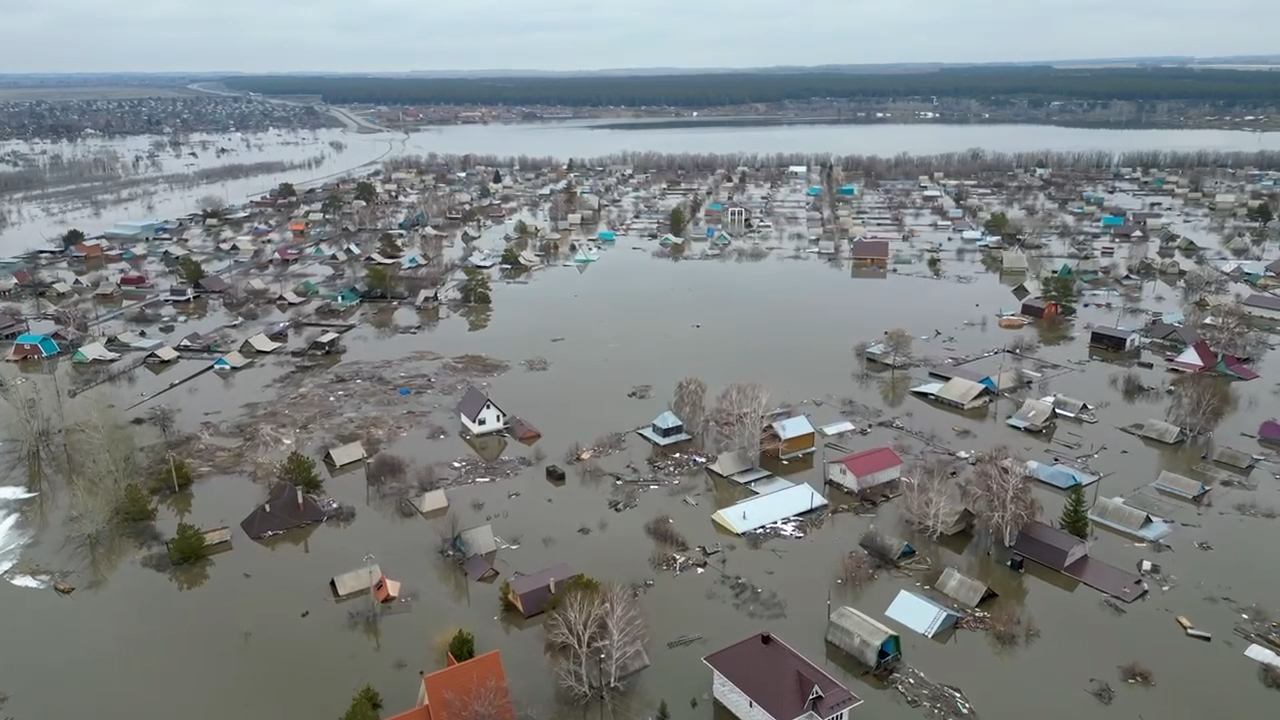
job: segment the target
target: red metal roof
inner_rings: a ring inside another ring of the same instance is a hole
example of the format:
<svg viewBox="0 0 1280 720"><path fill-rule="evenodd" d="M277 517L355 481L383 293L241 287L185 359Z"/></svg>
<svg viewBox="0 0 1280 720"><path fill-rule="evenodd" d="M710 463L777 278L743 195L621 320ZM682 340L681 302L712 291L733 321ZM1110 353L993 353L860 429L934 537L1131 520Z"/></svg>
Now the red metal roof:
<svg viewBox="0 0 1280 720"><path fill-rule="evenodd" d="M851 454L835 461L843 465L853 475L861 477L877 473L903 464L901 457L892 449L888 447L879 447Z"/></svg>

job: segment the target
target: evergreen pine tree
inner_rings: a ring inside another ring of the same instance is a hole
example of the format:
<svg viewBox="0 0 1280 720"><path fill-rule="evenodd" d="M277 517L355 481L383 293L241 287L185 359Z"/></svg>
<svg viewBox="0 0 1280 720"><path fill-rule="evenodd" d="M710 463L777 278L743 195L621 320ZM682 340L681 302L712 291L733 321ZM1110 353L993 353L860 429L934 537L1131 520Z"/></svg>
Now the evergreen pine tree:
<svg viewBox="0 0 1280 720"><path fill-rule="evenodd" d="M1082 539L1087 539L1090 529L1090 521L1088 515L1087 501L1084 489L1079 485L1075 485L1068 492L1067 501L1059 520L1060 529Z"/></svg>

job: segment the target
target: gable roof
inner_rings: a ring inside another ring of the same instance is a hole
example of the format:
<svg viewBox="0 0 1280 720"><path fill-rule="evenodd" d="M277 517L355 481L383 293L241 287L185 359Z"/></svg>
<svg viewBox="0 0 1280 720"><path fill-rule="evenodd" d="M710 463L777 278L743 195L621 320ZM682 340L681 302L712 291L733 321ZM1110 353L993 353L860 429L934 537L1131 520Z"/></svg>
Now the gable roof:
<svg viewBox="0 0 1280 720"><path fill-rule="evenodd" d="M470 421L475 421L485 406L490 400L488 396L474 386L469 386L456 408L460 415Z"/></svg>
<svg viewBox="0 0 1280 720"><path fill-rule="evenodd" d="M890 447L879 447L857 452L834 461L844 466L853 475L861 477L877 473L903 464L903 459Z"/></svg>
<svg viewBox="0 0 1280 720"><path fill-rule="evenodd" d="M251 538L257 540L289 530L326 520L326 513L314 499L292 484L279 482L271 488L267 500L247 516L241 523L241 528Z"/></svg>
<svg viewBox="0 0 1280 720"><path fill-rule="evenodd" d="M464 720L474 716L472 711L483 709L486 720L514 720L515 715L499 650L495 650L424 676L422 682L431 720Z"/></svg>
<svg viewBox="0 0 1280 720"><path fill-rule="evenodd" d="M851 259L888 259L890 246L888 241L876 240L859 240L850 243Z"/></svg>
<svg viewBox="0 0 1280 720"><path fill-rule="evenodd" d="M862 700L824 671L779 639L767 632L760 632L705 657L704 662L745 694L766 713L774 718L796 718L811 710L821 718L827 718L860 704ZM811 701L811 694L816 687L820 695Z"/></svg>
<svg viewBox="0 0 1280 720"><path fill-rule="evenodd" d="M781 440L789 440L798 438L815 433L815 429L805 415L800 415L791 417L773 423L772 428Z"/></svg>

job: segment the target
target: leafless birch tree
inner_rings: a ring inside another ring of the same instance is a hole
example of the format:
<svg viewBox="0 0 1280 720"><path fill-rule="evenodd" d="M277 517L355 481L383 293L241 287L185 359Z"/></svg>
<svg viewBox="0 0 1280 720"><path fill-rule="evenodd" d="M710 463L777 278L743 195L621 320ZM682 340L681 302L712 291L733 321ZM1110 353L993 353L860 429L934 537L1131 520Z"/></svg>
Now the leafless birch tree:
<svg viewBox="0 0 1280 720"><path fill-rule="evenodd" d="M712 414L712 422L716 430L717 446L719 452L741 450L754 462L761 452L764 415L768 411L769 395L762 385L755 383L734 383L725 388L718 396Z"/></svg>
<svg viewBox="0 0 1280 720"><path fill-rule="evenodd" d="M969 506L975 512L979 525L994 538L999 538L1006 547L1011 546L1018 533L1024 525L1037 519L1042 509L1025 476L1024 464L1012 456L1006 447L996 447L982 454L974 465L973 478L967 489Z"/></svg>
<svg viewBox="0 0 1280 720"><path fill-rule="evenodd" d="M701 431L706 413L705 405L707 388L706 383L695 377L687 377L677 383L670 407L672 412L684 422L686 428L692 433L697 433Z"/></svg>
<svg viewBox="0 0 1280 720"><path fill-rule="evenodd" d="M1247 359L1259 359L1269 348L1269 339L1266 333L1259 331L1254 325L1242 306L1235 304L1217 306L1207 313L1195 312L1190 314L1189 321L1197 323L1197 331L1214 351Z"/></svg>
<svg viewBox="0 0 1280 720"><path fill-rule="evenodd" d="M559 654L556 671L561 686L580 699L590 697L600 686L620 687L629 669L642 654L647 635L645 620L636 600L634 590L626 586L612 584L600 588L572 587L560 598L557 606L550 614L546 625L548 642Z"/></svg>
<svg viewBox="0 0 1280 720"><path fill-rule="evenodd" d="M1166 416L1169 422L1184 429L1191 435L1200 435L1212 431L1234 407L1235 401L1230 384L1226 380L1203 374L1183 376L1172 383L1173 394Z"/></svg>
<svg viewBox="0 0 1280 720"><path fill-rule="evenodd" d="M1 446L11 470L24 469L29 490L40 491L47 489L50 480L60 473L59 467L66 454L60 459L58 451L60 428L40 391L37 383L30 382L21 384L6 383L0 386L0 397L8 407L3 410L5 430L9 439Z"/></svg>
<svg viewBox="0 0 1280 720"><path fill-rule="evenodd" d="M954 518L954 512L960 501L958 490L949 478L947 467L939 462L922 467L918 467L901 480L902 508L905 519L931 539L936 539L949 527Z"/></svg>
<svg viewBox="0 0 1280 720"><path fill-rule="evenodd" d="M618 687L638 658L644 655L643 647L648 638L644 617L637 602L634 588L613 583L604 590L603 642L604 670L609 687Z"/></svg>
<svg viewBox="0 0 1280 720"><path fill-rule="evenodd" d="M913 336L903 328L894 328L885 333L883 342L890 355L890 362L891 371L896 369L897 365L910 359L912 350Z"/></svg>

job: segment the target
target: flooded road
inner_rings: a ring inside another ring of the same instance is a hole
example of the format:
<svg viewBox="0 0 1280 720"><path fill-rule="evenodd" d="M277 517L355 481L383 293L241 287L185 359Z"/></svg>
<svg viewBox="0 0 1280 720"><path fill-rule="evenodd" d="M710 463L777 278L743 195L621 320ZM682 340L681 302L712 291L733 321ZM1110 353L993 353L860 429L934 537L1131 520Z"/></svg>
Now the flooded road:
<svg viewBox="0 0 1280 720"><path fill-rule="evenodd" d="M545 481L540 464L514 477L448 490L461 527L489 522L510 547L497 554L502 577L565 562L598 579L643 584L653 663L605 713L616 720L643 720L666 698L675 718L704 720L713 716L709 672L698 658L758 630L770 630L816 661L866 700L853 717L905 720L922 715L849 671L823 641L828 605L849 604L879 618L899 589L917 589L949 564L994 586L1003 604L1024 606L1042 635L1027 647L998 651L983 634L963 631L941 644L902 628L905 660L937 681L961 687L985 719L1016 720L1035 707L1053 707L1053 717L1093 717L1101 711L1084 689L1093 677L1118 687L1109 716L1194 720L1218 713L1224 696L1241 717L1265 717L1275 702L1230 630L1238 617L1227 602L1275 604L1280 578L1266 552L1280 525L1231 513L1240 498L1280 504L1270 467L1253 472L1258 491L1223 490L1200 516L1189 505L1162 554L1097 527L1092 554L1128 570L1142 559L1157 560L1175 580L1117 616L1101 604L1102 595L1031 566L1023 576L992 564L977 539L920 544L934 574L883 578L861 592L835 584L835 567L869 525L899 531L892 502L875 518L837 513L803 540L772 540L757 549L716 529L709 514L740 496L705 473L638 495L638 507L618 513L606 507L616 488L572 471L563 487ZM197 718L309 718L338 716L359 683L371 682L383 693L387 717L413 706L419 671L442 668L444 640L461 626L475 633L478 652L500 648L517 705L539 718L575 717L579 711L557 706L539 620L515 623L499 619L498 584L466 582L435 553L445 521L403 517L376 500L366 505L366 486L359 468L327 481L328 492L359 510L349 527L314 527L265 546L236 535L234 551L216 556L205 577L154 573L128 549L98 586L67 597L0 583L6 651L0 661L6 714L15 718L128 717L144 702ZM921 263L877 280L807 255L778 251L761 262L671 261L651 257L652 242L622 238L583 272L559 266L535 272L527 283L496 284L488 317L444 314L427 332L406 336L365 323L346 337L345 364L390 361L417 352L488 355L511 363L512 370L489 380L494 401L535 424L545 435L538 445L554 463L575 443L646 424L663 409L677 380L690 375L705 379L712 395L735 380L761 382L777 403L799 403L818 427L837 420L842 400L856 399L958 451L1006 444L1028 459L1048 460L1049 444L1003 424L1016 407L1004 399L977 417L950 412L908 395L905 389L926 379L922 369L863 375L850 347L897 325L911 331L915 356L937 360L1002 346L1020 334L1042 339L1035 329L997 329L991 314L1016 309L1012 279L985 273L974 254L943 253L946 278L928 279ZM1037 356L1062 367L1048 388L1101 406L1097 425L1058 424L1057 435L1079 434L1080 454L1104 449L1091 466L1108 474L1090 493L1119 496L1151 482L1162 469L1183 470L1198 461L1198 449L1165 450L1116 430L1135 421L1164 417L1164 398L1127 405L1107 384L1119 366L1089 359L1085 326L1117 323L1116 310L1082 306L1071 336L1052 335ZM209 373L157 400L181 407L183 429L232 419L244 403L272 400L272 385L293 361L271 355L226 379ZM368 553L416 599L411 613L384 618L375 630L349 623L348 612L367 600L333 603L326 585L330 576L360 567ZM388 417L408 408L438 407L429 420L448 429L450 437L431 441L418 429L384 449L418 461L446 465L473 452L460 438L451 396L401 397L387 385ZM668 513L692 545L726 545L725 564L675 576L649 567L652 546L641 526L658 513ZM243 476L201 480L186 519L204 527L238 524L265 492ZM1240 436L1274 413L1274 360L1258 364L1262 379L1234 386L1239 409L1218 427L1216 441L1255 453L1255 441ZM158 377L140 370L132 383L103 387L119 405L129 405L201 365L184 360ZM47 527L25 559L55 569L78 562ZM1116 667L1137 660L1154 671L1158 685L1148 689L1119 683ZM1148 281L1140 294L1146 310L1175 308L1176 290ZM615 471L650 454L648 445L631 433L624 452L601 461ZM882 429L838 441L857 450L900 441L898 433ZM788 477L822 488L818 460L785 467ZM1206 644L1184 637L1173 616L1186 615L1215 638ZM1057 520L1063 496L1037 485L1046 522ZM745 578L760 591L736 602L725 578ZM547 372L527 372L517 363L533 356L549 360ZM169 535L178 520L162 506L159 528ZM630 388L653 384L652 399L628 399ZM693 633L705 640L669 650L667 642ZM404 372L438 372L438 362L406 365ZM530 457L535 450L511 442L504 453ZM1151 385L1165 382L1159 369L1139 371ZM72 673L86 692L65 692Z"/></svg>
<svg viewBox="0 0 1280 720"><path fill-rule="evenodd" d="M1041 150L1070 151L1194 150L1245 151L1280 149L1280 134L1209 130L1100 130L1029 125L823 125L751 127L688 127L631 130L596 128L600 121L568 121L541 123L449 126L412 133L365 134L336 130L296 133L278 132L255 135L193 135L190 141L235 149L235 153L219 159L209 150L196 158L160 153L165 174L234 163L252 163L276 160L298 162L323 154L326 160L313 170L271 174L181 189L153 188L148 198L118 204L105 201L99 210L20 206L12 211L8 228L0 228L0 255L13 255L44 245L72 226L94 235L121 221L172 218L199 210L199 199L212 194L234 204L247 201L286 181L301 187L348 174L371 171L380 162L399 155L460 154L573 158L591 158L626 152L697 153L817 153L878 155L951 153L977 148L1000 152ZM127 159L145 155L155 138L139 137L74 143L0 143L0 152L83 154L99 150L112 150ZM329 146L335 141L344 146L340 153Z"/></svg>

